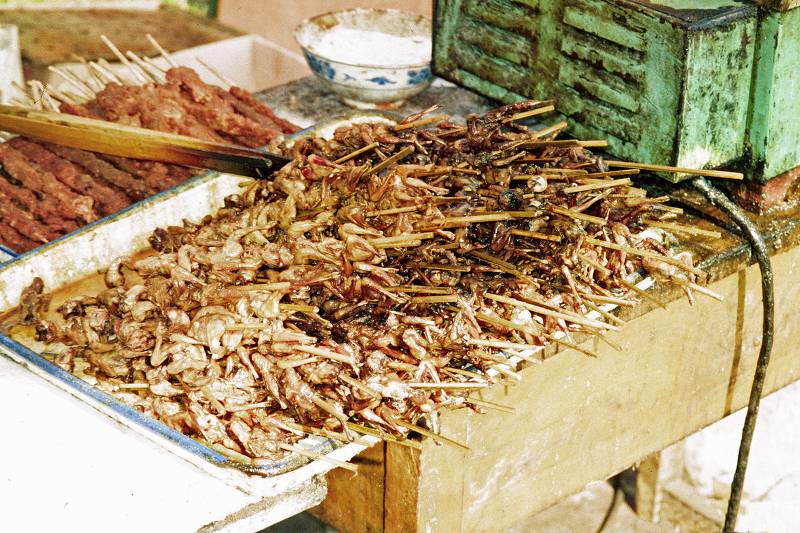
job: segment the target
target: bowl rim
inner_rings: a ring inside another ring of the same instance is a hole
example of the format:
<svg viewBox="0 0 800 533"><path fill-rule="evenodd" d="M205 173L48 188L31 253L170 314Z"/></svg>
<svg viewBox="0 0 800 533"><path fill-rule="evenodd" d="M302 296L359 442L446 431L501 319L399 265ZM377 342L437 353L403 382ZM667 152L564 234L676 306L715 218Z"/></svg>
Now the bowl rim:
<svg viewBox="0 0 800 533"><path fill-rule="evenodd" d="M432 50L431 53L431 58L423 62L392 65L379 65L364 63L352 63L331 58L312 50L307 46L302 43L298 35L300 31L320 18L344 13L359 12L373 12L383 14L398 14L408 15L418 19L425 19L432 25L432 20L424 15L408 11L391 8L383 8L356 7L350 9L338 10L321 13L305 19L296 26L293 32L294 39L304 52L333 63L360 68L366 68L386 70L393 70L411 68L423 68L432 64Z"/></svg>

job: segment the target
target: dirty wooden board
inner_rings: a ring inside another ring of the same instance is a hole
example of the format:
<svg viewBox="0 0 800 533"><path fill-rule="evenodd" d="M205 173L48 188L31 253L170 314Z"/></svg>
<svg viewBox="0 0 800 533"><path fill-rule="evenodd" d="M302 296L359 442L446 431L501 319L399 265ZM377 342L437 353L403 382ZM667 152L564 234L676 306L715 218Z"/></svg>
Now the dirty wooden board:
<svg viewBox="0 0 800 533"><path fill-rule="evenodd" d="M155 11L95 10L18 10L0 11L0 23L18 25L21 51L26 68L39 72L48 65L75 61L75 54L92 61L101 58L116 62L115 55L100 41L100 35L107 34L121 50L131 50L137 54L150 56L157 53L145 38L145 33L153 34L168 51L175 51L237 36L241 34L210 19L175 8L163 8Z"/></svg>

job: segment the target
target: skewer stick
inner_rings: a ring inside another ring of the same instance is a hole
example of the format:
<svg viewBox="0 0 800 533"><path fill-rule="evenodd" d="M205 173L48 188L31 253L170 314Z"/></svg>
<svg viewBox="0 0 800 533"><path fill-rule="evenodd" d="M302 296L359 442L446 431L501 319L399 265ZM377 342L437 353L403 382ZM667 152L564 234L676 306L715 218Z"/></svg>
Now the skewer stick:
<svg viewBox="0 0 800 533"><path fill-rule="evenodd" d="M552 241L553 242L561 242L561 237L557 235L546 234L534 231L530 231L517 229L512 229L510 233L514 235L536 239Z"/></svg>
<svg viewBox="0 0 800 533"><path fill-rule="evenodd" d="M117 73L111 64L104 58L99 58L97 62L98 66L108 75L112 77L114 81L118 83L123 85L126 83L124 79L121 75Z"/></svg>
<svg viewBox="0 0 800 533"><path fill-rule="evenodd" d="M221 72L207 63L198 56L195 56L195 60L206 69L210 72L223 83L223 86L226 90L237 84L232 80L223 75Z"/></svg>
<svg viewBox="0 0 800 533"><path fill-rule="evenodd" d="M609 167L632 168L657 172L678 173L688 174L716 178L740 180L744 177L742 173L737 172L714 170L693 169L689 168L650 164L619 161L605 161Z"/></svg>
<svg viewBox="0 0 800 533"><path fill-rule="evenodd" d="M705 287L692 282L689 282L677 276L673 276L669 278L675 282L682 286L693 290L699 293L703 294L712 298L718 301L724 301L724 297L721 295Z"/></svg>
<svg viewBox="0 0 800 533"><path fill-rule="evenodd" d="M104 86L111 82L117 81L110 76L109 76L107 72L103 69L95 62L89 62L87 67L96 79Z"/></svg>
<svg viewBox="0 0 800 533"><path fill-rule="evenodd" d="M395 436L376 429L367 427L353 422L347 421L346 427L357 433L373 436L381 439L390 442L417 449L421 449L422 445L420 442L405 438L399 438Z"/></svg>
<svg viewBox="0 0 800 533"><path fill-rule="evenodd" d="M27 81L28 85L30 89L30 93L33 103L33 107L38 110L42 110L43 108L42 94L38 85L36 85L34 81Z"/></svg>
<svg viewBox="0 0 800 533"><path fill-rule="evenodd" d="M548 127L531 133L531 138L534 139L545 137L553 134L557 134L567 127L568 123L566 121L562 121Z"/></svg>
<svg viewBox="0 0 800 533"><path fill-rule="evenodd" d="M156 40L152 35L148 33L146 37L150 44L155 47L158 51L171 67L178 67L178 64L174 61L170 55Z"/></svg>
<svg viewBox="0 0 800 533"><path fill-rule="evenodd" d="M626 169L620 170L592 173L588 173L580 178L601 178L621 176L628 175L636 175L640 173L640 169Z"/></svg>
<svg viewBox="0 0 800 533"><path fill-rule="evenodd" d="M417 211L421 208L418 206L409 206L407 207L402 207L376 211L371 211L366 213L365 217L375 217L379 216L390 215L413 212Z"/></svg>
<svg viewBox="0 0 800 533"><path fill-rule="evenodd" d="M565 321L596 328L614 330L619 330L618 327L602 322L588 318L553 310L537 305L522 301L517 299L490 293L485 293L486 297L492 300L528 310L543 315L565 320Z"/></svg>
<svg viewBox="0 0 800 533"><path fill-rule="evenodd" d="M515 276L533 285L539 285L534 279L520 271L513 265L487 253L478 251L474 251L470 254L479 258L504 272Z"/></svg>
<svg viewBox="0 0 800 533"><path fill-rule="evenodd" d="M628 253L628 254L655 259L671 265L676 266L700 276L706 276L705 272L695 267L687 265L681 261L672 257L645 250L641 250L636 248L631 247L587 237L585 240L586 243Z"/></svg>
<svg viewBox="0 0 800 533"><path fill-rule="evenodd" d="M453 265L448 265L429 263L417 263L409 265L410 268L415 268L433 270L439 270L455 272L459 272L466 273L471 271L471 267L467 266Z"/></svg>
<svg viewBox="0 0 800 533"><path fill-rule="evenodd" d="M384 160L380 163L368 170L363 174L362 178L368 177L381 171L385 168L398 161L401 160L409 155L414 152L414 146L408 146L399 152Z"/></svg>
<svg viewBox="0 0 800 533"><path fill-rule="evenodd" d="M509 368L509 364L502 363L494 365L488 367L501 374L518 382L522 381L522 377L519 373L515 372Z"/></svg>
<svg viewBox="0 0 800 533"><path fill-rule="evenodd" d="M412 297L408 299L408 303L413 304L423 304L446 303L458 303L458 296L454 295L436 295L434 296L426 296Z"/></svg>
<svg viewBox="0 0 800 533"><path fill-rule="evenodd" d="M520 120L534 116L543 114L551 112L556 110L554 105L550 104L545 106L518 113L502 120L503 123L506 123L514 121Z"/></svg>
<svg viewBox="0 0 800 533"><path fill-rule="evenodd" d="M602 294L596 294L579 288L577 291L581 297L592 300L592 301L604 304L609 304L627 307L634 307L635 303L629 300L623 298L619 298ZM570 290L566 286L565 289Z"/></svg>
<svg viewBox="0 0 800 533"><path fill-rule="evenodd" d="M380 143L376 142L373 142L342 157L332 162L335 164L340 164L378 147Z"/></svg>
<svg viewBox="0 0 800 533"><path fill-rule="evenodd" d="M28 89L16 81L12 79L11 84L19 93L26 103L25 104L26 107L33 104L34 106L35 102L29 93Z"/></svg>
<svg viewBox="0 0 800 533"><path fill-rule="evenodd" d="M347 437L342 434L322 428L316 428L288 421L283 421L283 424L290 428L304 433L310 435L315 435L333 439L344 443L348 443L351 441Z"/></svg>
<svg viewBox="0 0 800 533"><path fill-rule="evenodd" d="M150 81L135 68L133 64L127 59L107 36L101 35L100 37L103 42L112 52L129 70L133 74L134 78L146 84Z"/></svg>
<svg viewBox="0 0 800 533"><path fill-rule="evenodd" d="M562 190L563 193L568 194L611 188L631 185L632 181L628 178L622 178L624 179L610 180L602 182L569 187Z"/></svg>
<svg viewBox="0 0 800 533"><path fill-rule="evenodd" d="M48 86L47 88L47 92L50 96L63 103L74 104L78 104L79 101L57 90L52 87Z"/></svg>
<svg viewBox="0 0 800 533"><path fill-rule="evenodd" d="M436 116L421 118L417 120L403 124L397 125L394 128L395 131L401 131L412 128L419 127L431 124L436 122L440 122L447 119L447 115L438 115Z"/></svg>
<svg viewBox="0 0 800 533"><path fill-rule="evenodd" d="M294 347L296 350L326 358L336 361L351 365L355 365L354 359L350 356L344 355L329 349L312 346L307 346L299 345Z"/></svg>
<svg viewBox="0 0 800 533"><path fill-rule="evenodd" d="M48 70L57 74L78 90L82 95L90 99L94 98L95 94L89 86L76 77L70 72L65 71L58 67L52 65L48 66Z"/></svg>
<svg viewBox="0 0 800 533"><path fill-rule="evenodd" d="M686 225L675 223L664 222L650 219L642 221L649 226L680 232L690 235L704 236L712 238L719 238L723 235L719 232L701 229Z"/></svg>
<svg viewBox="0 0 800 533"><path fill-rule="evenodd" d="M314 356L301 359L283 358L277 362L277 366L282 369L294 368L308 364L318 362L320 358Z"/></svg>
<svg viewBox="0 0 800 533"><path fill-rule="evenodd" d="M445 390L450 389L454 390L459 389L473 389L486 388L490 385L485 382L473 383L475 382L457 382L435 383L427 383L411 382L406 384L411 388L415 389L438 390Z"/></svg>
<svg viewBox="0 0 800 533"><path fill-rule="evenodd" d="M468 451L471 449L463 444L456 441L435 433L426 429L399 419L395 421L396 424L428 437L435 441L463 449Z"/></svg>
<svg viewBox="0 0 800 533"><path fill-rule="evenodd" d="M614 322L621 326L625 326L626 322L615 315L611 313L587 299L584 297L583 304L585 307L598 313L609 321Z"/></svg>
<svg viewBox="0 0 800 533"><path fill-rule="evenodd" d="M420 233L408 233L395 236L372 238L368 239L368 242L373 245L382 244L389 244L397 242L402 242L412 240L422 240L434 238L435 234L432 232L424 232Z"/></svg>
<svg viewBox="0 0 800 533"><path fill-rule="evenodd" d="M352 387L354 387L371 396L375 398L381 398L382 396L380 393L371 388L367 385L341 372L338 377L343 381Z"/></svg>
<svg viewBox="0 0 800 533"><path fill-rule="evenodd" d="M386 287L385 289L390 292L412 293L431 294L452 294L452 288L446 287L438 287L419 285L402 285L400 286Z"/></svg>
<svg viewBox="0 0 800 533"><path fill-rule="evenodd" d="M635 284L626 280L621 278L619 281L623 285L636 293L643 298L648 300L660 307L666 310L666 304L660 299L646 290L642 289Z"/></svg>
<svg viewBox="0 0 800 533"><path fill-rule="evenodd" d="M221 454L229 458L242 463L247 464L254 464L251 458L224 446L218 443L212 443L210 447Z"/></svg>
<svg viewBox="0 0 800 533"><path fill-rule="evenodd" d="M142 58L144 62L145 62L153 69L165 75L167 72L167 70L163 68L151 58L146 56Z"/></svg>
<svg viewBox="0 0 800 533"><path fill-rule="evenodd" d="M144 74L150 78L154 83L163 84L166 80L162 73L154 69L135 53L129 50L125 53L130 59L134 61Z"/></svg>
<svg viewBox="0 0 800 533"><path fill-rule="evenodd" d="M512 414L516 412L514 408L491 402L470 397L464 398L465 402L473 404L478 406L503 412Z"/></svg>
<svg viewBox="0 0 800 533"><path fill-rule="evenodd" d="M321 460L356 473L358 472L357 466L350 463L345 462L332 458L327 455L310 451L298 446L285 443L278 443L279 447L285 450L317 460Z"/></svg>
<svg viewBox="0 0 800 533"><path fill-rule="evenodd" d="M590 222L594 224L601 225L606 225L607 223L606 219L586 214L569 209L563 208L556 206L551 206L550 209L552 212L566 216L575 219Z"/></svg>
<svg viewBox="0 0 800 533"><path fill-rule="evenodd" d="M576 253L577 257L583 261L587 263L602 273L607 276L611 275L612 272L606 267L585 254Z"/></svg>
<svg viewBox="0 0 800 533"><path fill-rule="evenodd" d="M486 381L491 379L490 377L485 375L470 371L461 368L449 367L442 367L448 373L467 377L469 378L482 380Z"/></svg>

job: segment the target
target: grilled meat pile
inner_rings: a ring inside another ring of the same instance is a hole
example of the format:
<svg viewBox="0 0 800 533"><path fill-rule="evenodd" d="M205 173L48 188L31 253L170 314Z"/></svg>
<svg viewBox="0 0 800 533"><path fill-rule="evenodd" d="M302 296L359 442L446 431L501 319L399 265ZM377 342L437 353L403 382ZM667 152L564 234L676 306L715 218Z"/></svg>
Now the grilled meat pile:
<svg viewBox="0 0 800 533"><path fill-rule="evenodd" d="M198 169L105 155L38 142L21 136L0 145L0 242L16 251L27 251L97 219L115 212L130 204L181 182L199 173ZM139 85L128 85L111 81L90 100L83 103L70 99L59 106L62 112L221 142L237 143L252 147L266 145L281 135L297 131L297 127L279 118L267 107L242 88L232 87L227 91L201 81L196 72L186 67L175 67L166 72L164 82Z"/></svg>
<svg viewBox="0 0 800 533"><path fill-rule="evenodd" d="M366 431L403 442L413 430L438 438L438 416L442 409L495 407L468 394L503 379L518 379L515 362L541 358L538 348L562 344L592 354L578 344L586 334L601 335L619 326L604 304L632 304L638 293L630 285L644 272L691 290L698 274L688 253L673 254L665 245L662 233L646 228L647 220L670 214L663 198L648 198L625 177L633 171L607 171L602 160L573 141L554 141L557 127L533 132L513 120L543 105L530 101L469 118L465 126L415 115L395 126L380 123L358 124L336 130L333 139L305 138L287 150L296 159L268 181L253 181L241 194L228 197L224 208L198 222L156 230L151 238L152 250L144 256L116 259L105 274L106 291L72 300L59 307L56 318L44 316L47 300L40 279L23 296L18 321L32 325L62 368L89 378L134 408L237 459L256 464L284 454L284 445L312 432L333 435L344 441Z"/></svg>

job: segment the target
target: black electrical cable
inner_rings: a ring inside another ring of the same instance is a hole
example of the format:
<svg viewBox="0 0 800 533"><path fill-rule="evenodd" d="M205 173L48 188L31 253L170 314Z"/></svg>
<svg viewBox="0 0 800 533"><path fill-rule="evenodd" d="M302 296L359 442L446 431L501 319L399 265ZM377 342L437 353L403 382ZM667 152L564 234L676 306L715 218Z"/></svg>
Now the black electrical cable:
<svg viewBox="0 0 800 533"><path fill-rule="evenodd" d="M731 486L731 490L722 533L733 533L735 526L742 494L751 445L773 342L774 330L774 292L773 275L767 245L757 228L740 207L733 202L722 192L702 177L693 178L692 184L700 192L715 206L724 212L742 230L742 234L752 248L752 254L759 266L761 272L763 313L762 340L743 428L736 468Z"/></svg>

